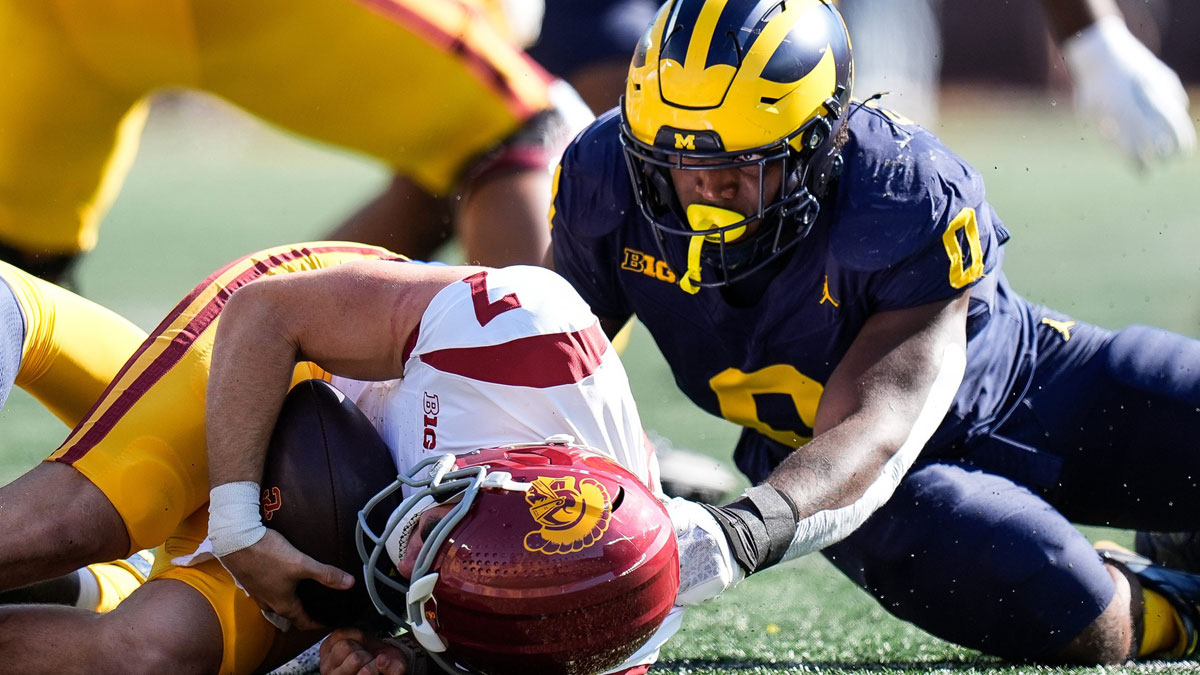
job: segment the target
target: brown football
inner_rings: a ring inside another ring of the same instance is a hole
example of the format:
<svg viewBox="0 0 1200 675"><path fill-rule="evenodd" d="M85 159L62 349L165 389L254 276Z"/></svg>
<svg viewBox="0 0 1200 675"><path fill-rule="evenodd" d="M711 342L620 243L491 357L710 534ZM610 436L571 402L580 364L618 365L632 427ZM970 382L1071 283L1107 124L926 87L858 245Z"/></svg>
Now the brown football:
<svg viewBox="0 0 1200 675"><path fill-rule="evenodd" d="M299 550L321 562L338 567L355 576L354 588L342 592L305 579L296 591L308 615L328 627L372 624L380 618L364 589L363 564L356 550L355 529L358 512L369 499L396 479L397 472L387 446L362 412L330 383L314 379L299 383L287 394L271 438L262 479L262 509L264 525L280 532ZM373 511L385 519L394 509L381 507ZM371 523L379 532L385 523Z"/></svg>

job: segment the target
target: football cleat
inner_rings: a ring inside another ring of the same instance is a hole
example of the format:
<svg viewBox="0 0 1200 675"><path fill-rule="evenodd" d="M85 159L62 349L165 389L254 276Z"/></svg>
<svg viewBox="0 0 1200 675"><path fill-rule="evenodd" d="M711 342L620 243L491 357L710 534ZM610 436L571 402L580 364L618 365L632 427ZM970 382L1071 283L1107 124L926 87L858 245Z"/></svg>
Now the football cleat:
<svg viewBox="0 0 1200 675"><path fill-rule="evenodd" d="M1135 536L1135 549L1137 553L1148 558L1157 564L1200 575L1200 538L1194 532L1152 532L1138 531Z"/></svg>
<svg viewBox="0 0 1200 675"><path fill-rule="evenodd" d="M1170 654L1171 658L1188 659L1195 658L1200 652L1200 575L1193 574L1155 564L1152 560L1107 541L1095 543L1095 548L1104 561L1118 563L1134 575L1145 588L1155 591L1164 597L1176 612L1178 628L1183 635L1183 639Z"/></svg>

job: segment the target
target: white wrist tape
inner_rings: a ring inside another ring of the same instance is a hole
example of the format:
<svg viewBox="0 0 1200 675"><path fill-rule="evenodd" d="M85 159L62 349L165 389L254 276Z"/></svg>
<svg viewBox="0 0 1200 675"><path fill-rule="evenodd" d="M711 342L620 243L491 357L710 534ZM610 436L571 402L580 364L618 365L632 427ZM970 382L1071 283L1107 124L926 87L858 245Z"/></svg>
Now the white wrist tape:
<svg viewBox="0 0 1200 675"><path fill-rule="evenodd" d="M208 537L212 545L214 555L222 557L247 547L259 541L266 533L266 528L262 525L260 510L261 490L259 484L248 481L241 481L219 485L210 489L209 512L209 526Z"/></svg>

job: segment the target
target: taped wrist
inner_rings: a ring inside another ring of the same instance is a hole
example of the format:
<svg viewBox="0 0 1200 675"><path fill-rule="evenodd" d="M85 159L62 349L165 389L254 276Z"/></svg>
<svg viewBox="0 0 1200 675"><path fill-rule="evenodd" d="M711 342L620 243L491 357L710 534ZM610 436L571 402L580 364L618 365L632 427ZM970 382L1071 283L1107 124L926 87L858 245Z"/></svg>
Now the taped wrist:
<svg viewBox="0 0 1200 675"><path fill-rule="evenodd" d="M761 485L746 490L742 497L725 506L700 505L713 515L729 542L732 553L747 575L776 564L781 560L792 541L799 518L799 513L793 501L786 495L770 485Z"/></svg>
<svg viewBox="0 0 1200 675"><path fill-rule="evenodd" d="M260 505L261 497L260 485L249 480L218 485L210 490L209 516L209 529L208 536L213 548L213 554L218 557L223 557L256 543L267 533L261 521Z"/></svg>

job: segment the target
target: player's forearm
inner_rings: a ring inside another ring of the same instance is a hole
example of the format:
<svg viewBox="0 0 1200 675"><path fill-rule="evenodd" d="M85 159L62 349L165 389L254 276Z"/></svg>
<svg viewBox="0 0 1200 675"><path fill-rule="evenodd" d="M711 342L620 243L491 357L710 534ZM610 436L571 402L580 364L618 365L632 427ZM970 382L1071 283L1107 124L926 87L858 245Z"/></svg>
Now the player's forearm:
<svg viewBox="0 0 1200 675"><path fill-rule="evenodd" d="M878 314L869 320L826 383L814 423L815 439L786 458L767 479L769 483L789 494L803 517L852 505L872 486L896 454L911 446L915 437L923 443L934 430L921 425L932 415L935 428L950 405L965 370L965 318L970 295L964 293L955 298L921 307Z"/></svg>
<svg viewBox="0 0 1200 675"><path fill-rule="evenodd" d="M827 382L817 414L814 439L784 459L763 484L747 491L741 499L712 512L726 533L738 562L747 573L829 546L850 534L888 499L950 407L965 370L965 317L970 295L965 292L956 297L915 308L877 314L868 321Z"/></svg>
<svg viewBox="0 0 1200 675"><path fill-rule="evenodd" d="M703 506L724 532L731 555L746 575L827 547L848 536L890 497L945 414L963 377L966 354L960 341L938 344L940 350L926 386L919 387L917 394L884 388L884 393L899 396L897 405L868 406L845 418L785 459L763 484L747 490L741 498L723 507ZM919 365L910 371L925 372Z"/></svg>
<svg viewBox="0 0 1200 675"><path fill-rule="evenodd" d="M274 325L278 314L272 307L268 296L251 285L238 291L229 301L222 315L215 341L207 391L206 422L210 484L214 486L237 481L259 482L268 442L296 362L295 347L289 343L280 327Z"/></svg>
<svg viewBox="0 0 1200 675"><path fill-rule="evenodd" d="M835 479L824 494L813 495L813 500L822 502L823 506L802 508L789 545L780 561L786 561L817 551L841 541L857 529L889 499L949 409L965 371L965 352L961 344L951 343L944 346L934 376L913 418L889 420L881 423L895 429L907 429L903 437L880 440L857 454L860 459L857 466L850 464L839 467L841 476L849 477L840 482ZM872 432L881 428L876 421L867 427L861 424L844 424L824 435L822 439L835 453L838 447L872 438ZM795 490L795 483L785 482L782 477L771 476Z"/></svg>
<svg viewBox="0 0 1200 675"><path fill-rule="evenodd" d="M1120 12L1115 0L1042 0L1042 4L1051 28L1052 33L1058 44L1091 25L1104 16L1121 16Z"/></svg>

